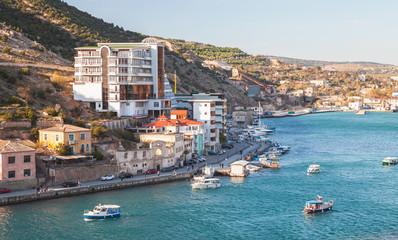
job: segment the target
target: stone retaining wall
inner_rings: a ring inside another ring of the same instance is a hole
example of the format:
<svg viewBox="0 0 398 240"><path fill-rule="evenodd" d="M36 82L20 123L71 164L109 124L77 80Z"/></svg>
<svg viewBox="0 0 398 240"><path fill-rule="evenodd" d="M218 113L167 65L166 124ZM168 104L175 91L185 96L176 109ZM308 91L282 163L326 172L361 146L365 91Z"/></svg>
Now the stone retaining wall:
<svg viewBox="0 0 398 240"><path fill-rule="evenodd" d="M29 121L23 121L13 122L3 121L1 122L0 123L0 127L5 128L31 128L31 122Z"/></svg>
<svg viewBox="0 0 398 240"><path fill-rule="evenodd" d="M64 197L83 194L99 192L118 189L129 188L139 186L148 185L178 181L189 179L191 178L194 172L188 172L184 173L180 173L176 175L172 175L149 177L141 179L129 180L122 181L116 182L103 183L89 186L73 187L72 188L56 189L49 192L44 192L39 194L35 193L26 194L18 196L0 197L0 206L31 201L41 200L55 198Z"/></svg>

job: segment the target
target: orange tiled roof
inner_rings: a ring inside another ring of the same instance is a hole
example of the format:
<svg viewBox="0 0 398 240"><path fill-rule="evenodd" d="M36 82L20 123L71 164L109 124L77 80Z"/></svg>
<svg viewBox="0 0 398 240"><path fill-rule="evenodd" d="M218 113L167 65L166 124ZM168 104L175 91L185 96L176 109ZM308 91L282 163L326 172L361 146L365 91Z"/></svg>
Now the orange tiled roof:
<svg viewBox="0 0 398 240"><path fill-rule="evenodd" d="M166 126L182 126L199 125L203 125L204 123L193 120L187 119L170 119L166 120L161 120L150 123L143 126L144 127L153 127L158 128Z"/></svg>

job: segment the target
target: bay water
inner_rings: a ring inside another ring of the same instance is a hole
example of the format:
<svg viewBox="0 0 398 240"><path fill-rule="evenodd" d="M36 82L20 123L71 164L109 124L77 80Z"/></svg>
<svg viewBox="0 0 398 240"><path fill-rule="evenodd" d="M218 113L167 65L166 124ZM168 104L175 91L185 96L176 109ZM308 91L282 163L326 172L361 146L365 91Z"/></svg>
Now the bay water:
<svg viewBox="0 0 398 240"><path fill-rule="evenodd" d="M0 207L0 239L394 239L398 238L398 193L397 189L398 175L398 166L385 167L380 164L386 156L398 156L398 115L391 113L372 113L362 116L351 113L325 113L275 119L262 119L263 123L277 128L271 139L291 147L291 151L281 158L281 168L277 170L266 169L243 179L237 178L221 177L221 188L209 190L191 190L190 182L186 181L90 194ZM84 222L83 211L93 207L99 203L121 205L122 213L121 218ZM306 201L316 199L317 195L323 196L324 200L334 200L334 211L318 214L306 214L302 212ZM305 170L311 164L320 164L321 174L307 175Z"/></svg>

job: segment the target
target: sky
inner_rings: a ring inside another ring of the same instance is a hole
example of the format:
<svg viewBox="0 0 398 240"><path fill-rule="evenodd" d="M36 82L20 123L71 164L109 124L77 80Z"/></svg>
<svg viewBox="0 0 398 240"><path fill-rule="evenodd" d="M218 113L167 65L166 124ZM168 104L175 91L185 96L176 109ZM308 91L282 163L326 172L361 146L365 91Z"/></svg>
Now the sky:
<svg viewBox="0 0 398 240"><path fill-rule="evenodd" d="M237 47L250 54L279 56L313 60L342 61L367 61L398 65L398 0L296 0L248 0L244 1L228 0L152 0L148 1L124 0L64 0L64 2L103 20L122 27L126 30L130 30L148 35L206 43L222 47Z"/></svg>

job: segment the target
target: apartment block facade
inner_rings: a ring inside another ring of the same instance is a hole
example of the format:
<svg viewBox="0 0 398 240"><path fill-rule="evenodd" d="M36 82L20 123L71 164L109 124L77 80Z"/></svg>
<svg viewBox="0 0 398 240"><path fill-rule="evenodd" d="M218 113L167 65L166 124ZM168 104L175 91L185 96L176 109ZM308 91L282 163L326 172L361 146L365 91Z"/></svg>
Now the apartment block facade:
<svg viewBox="0 0 398 240"><path fill-rule="evenodd" d="M153 38L148 38L139 43L98 43L98 47L84 47L76 48L77 52L75 56L75 78L73 85L74 99L88 103L93 108L100 112L116 112L119 117L145 117L150 116L157 117L164 113L169 113L171 106L171 99L165 95L164 44L159 42Z"/></svg>
<svg viewBox="0 0 398 240"><path fill-rule="evenodd" d="M219 133L224 132L225 128L227 111L227 101L224 95L225 94L213 93L208 94L204 93L200 93L196 94L182 95L177 95L176 98L177 102L182 106L181 104L188 103L190 104L190 109L188 109L190 117L195 120L204 123L204 141L206 150L210 151L210 150L214 151L219 143Z"/></svg>

